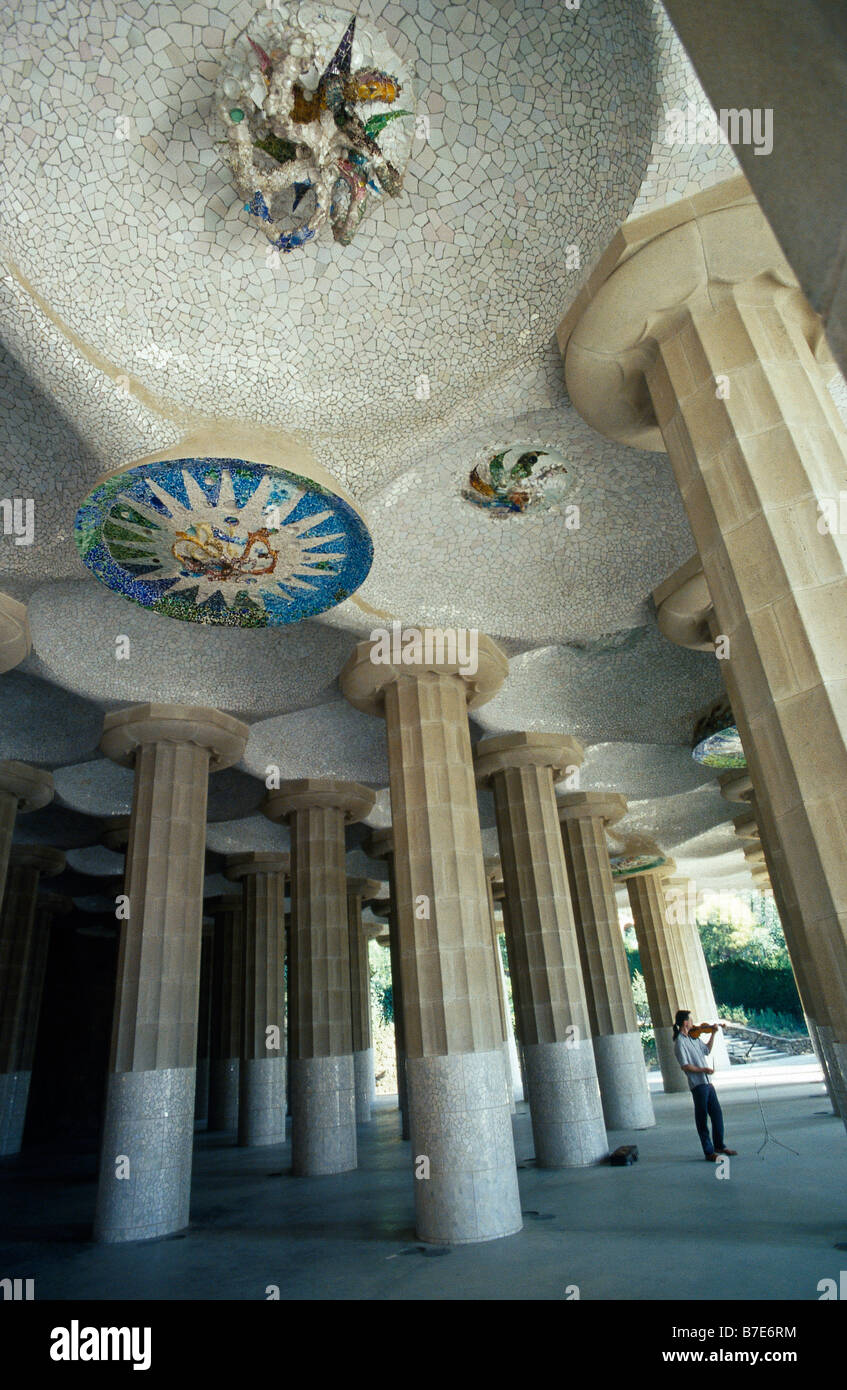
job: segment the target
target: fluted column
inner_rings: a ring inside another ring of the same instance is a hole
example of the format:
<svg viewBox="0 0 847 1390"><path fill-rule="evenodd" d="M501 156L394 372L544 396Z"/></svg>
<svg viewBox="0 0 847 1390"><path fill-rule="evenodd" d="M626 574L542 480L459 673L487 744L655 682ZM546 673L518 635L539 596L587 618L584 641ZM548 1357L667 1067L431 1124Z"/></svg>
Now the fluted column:
<svg viewBox="0 0 847 1390"><path fill-rule="evenodd" d="M655 1122L627 960L619 921L605 828L621 819L627 808L626 798L619 794L598 792L571 792L558 799L558 810L575 920L595 1058L606 1126L610 1130L651 1127Z"/></svg>
<svg viewBox="0 0 847 1390"><path fill-rule="evenodd" d="M303 779L287 782L267 797L263 809L272 820L288 819L291 833L291 915L289 965L289 1010L291 1060L292 1164L295 1175L305 1176L349 1171L357 1165L356 1122L344 825L363 819L373 807L376 795L365 786L328 779Z"/></svg>
<svg viewBox="0 0 847 1390"><path fill-rule="evenodd" d="M500 1018L506 1087L506 1091L511 1113L516 1113L515 1092L515 1077L513 1072L512 1055L514 1043L503 968L499 940L499 928L496 916L494 889L496 883L502 883L502 870L499 859L493 860L486 859L485 864L489 912L491 928L492 950L494 959L498 1006Z"/></svg>
<svg viewBox="0 0 847 1390"><path fill-rule="evenodd" d="M665 1093L689 1090L686 1076L679 1066L673 1050L672 1030L676 1013L681 1009L694 1009L689 997L692 985L680 959L674 935L669 927L662 878L672 871L666 864L656 868L615 875L625 881L632 910L641 964L654 1033L657 1055Z"/></svg>
<svg viewBox="0 0 847 1390"><path fill-rule="evenodd" d="M843 1094L847 1069L847 713L844 653L847 649L847 541L838 517L847 467L847 437L817 361L826 356L820 319L811 311L764 217L753 200L719 208L711 191L688 205L688 219L656 236L655 228L598 289L570 337L567 378L576 407L602 432L652 448L665 446L684 504L714 607L716 631L724 638L723 674L761 810L765 805L783 868L783 891L796 915L803 949L812 958L813 1016L825 1016Z"/></svg>
<svg viewBox="0 0 847 1390"><path fill-rule="evenodd" d="M406 1064L418 1237L427 1242L456 1244L497 1238L520 1230L521 1219L509 1106L506 1096L497 991L467 709L493 697L509 669L503 653L485 636L468 643L469 661L458 661L458 649L427 652L425 633L412 628L401 660L380 650L380 641L360 643L340 675L342 690L354 706L386 719L394 844L394 872L407 1056Z"/></svg>
<svg viewBox="0 0 847 1390"><path fill-rule="evenodd" d="M195 1096L195 1126L208 1127L210 1068L211 986L213 940L213 918L204 916L202 923L201 963L198 1008L198 1033Z"/></svg>
<svg viewBox="0 0 847 1390"><path fill-rule="evenodd" d="M94 1232L97 1241L115 1242L161 1237L188 1224L193 1133L208 774L240 759L249 733L246 726L219 711L194 707L147 704L106 714L101 749L109 757L136 770L124 887L130 918L122 922L113 1031Z"/></svg>
<svg viewBox="0 0 847 1390"><path fill-rule="evenodd" d="M504 884L509 904L509 951L516 1011L520 1018L537 1164L545 1168L588 1166L607 1157L608 1149L578 946L553 785L582 761L583 750L575 740L547 734L526 733L485 738L477 745L475 757L477 780L493 787Z"/></svg>
<svg viewBox="0 0 847 1390"><path fill-rule="evenodd" d="M696 1022L717 1022L718 1009L696 918L697 894L696 885L688 879L667 875L662 880L666 906L666 920L675 942L680 962L689 982L685 1006L694 1012ZM728 1069L731 1065L725 1037L722 1031L715 1036L711 1054L711 1064L716 1071Z"/></svg>
<svg viewBox="0 0 847 1390"><path fill-rule="evenodd" d="M47 932L36 924L37 895L40 878L59 874L65 866L65 855L56 850L38 845L12 846L7 863L5 894L0 915L0 1155L12 1155L20 1151L27 1110L34 1046L46 961Z"/></svg>
<svg viewBox="0 0 847 1390"><path fill-rule="evenodd" d="M285 954L285 890L290 868L289 855L271 852L252 852L229 856L226 867L227 877L242 883L242 952L240 973L242 981L238 1119L238 1143L249 1148L285 1142L286 1091L285 1012L284 966Z"/></svg>
<svg viewBox="0 0 847 1390"><path fill-rule="evenodd" d="M239 1082L244 979L242 893L223 895L206 903L215 920L211 990L210 1090L209 1104L209 1129L216 1131L237 1131L239 1110Z"/></svg>
<svg viewBox="0 0 847 1390"><path fill-rule="evenodd" d="M377 859L385 858L389 883L389 900L372 905L372 911L388 913L388 940L392 985L392 1000L398 1096L398 1105L401 1115L401 1138L408 1141L410 1134L406 1069L406 1050L403 999L403 983L400 965L399 932L397 925L397 901L394 871L393 836L391 827L372 831L367 847L370 856Z"/></svg>
<svg viewBox="0 0 847 1390"><path fill-rule="evenodd" d="M370 999L370 975L368 955L368 939L362 924L362 897L370 897L379 890L380 882L359 878L347 878L347 904L349 939L352 1039L354 1071L356 1116L357 1123L368 1122L371 1117L371 1099L374 1088L374 1054L372 1033Z"/></svg>
<svg viewBox="0 0 847 1390"><path fill-rule="evenodd" d="M719 776L721 793L728 801L741 803L750 809L747 814L755 816L774 894L798 991L810 1034L823 1074L833 1111L847 1121L847 1083L833 1044L834 1033L825 990L817 975L820 963L804 932L798 905L786 888L786 870L783 855L766 802L759 802L748 771L731 771Z"/></svg>

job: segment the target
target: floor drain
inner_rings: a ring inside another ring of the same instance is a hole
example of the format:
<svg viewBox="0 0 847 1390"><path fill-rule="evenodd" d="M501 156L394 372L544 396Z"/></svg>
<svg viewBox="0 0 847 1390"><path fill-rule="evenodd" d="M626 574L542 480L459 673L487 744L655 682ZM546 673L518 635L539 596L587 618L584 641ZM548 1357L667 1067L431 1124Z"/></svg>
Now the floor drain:
<svg viewBox="0 0 847 1390"><path fill-rule="evenodd" d="M847 1251L847 1241L835 1243L834 1248L841 1251Z"/></svg>
<svg viewBox="0 0 847 1390"><path fill-rule="evenodd" d="M451 1247L440 1247L421 1245L408 1247L399 1252L401 1255L408 1255L417 1253L431 1258L446 1255L451 1253Z"/></svg>
<svg viewBox="0 0 847 1390"><path fill-rule="evenodd" d="M544 1220L553 1219L555 1214L551 1213L542 1213L536 1210L525 1210L521 1212L523 1216L538 1220Z"/></svg>

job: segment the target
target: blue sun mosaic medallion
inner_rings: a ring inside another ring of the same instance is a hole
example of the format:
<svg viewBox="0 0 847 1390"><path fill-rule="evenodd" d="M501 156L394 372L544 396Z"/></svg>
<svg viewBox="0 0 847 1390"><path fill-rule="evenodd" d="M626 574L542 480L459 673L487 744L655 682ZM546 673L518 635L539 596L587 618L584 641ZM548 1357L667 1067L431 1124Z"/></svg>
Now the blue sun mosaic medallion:
<svg viewBox="0 0 847 1390"><path fill-rule="evenodd" d="M237 627L260 627L290 624L320 614L348 598L365 580L374 557L371 539L363 520L347 502L311 480L278 468L233 458L206 458L170 460L131 468L109 476L80 505L75 521L75 540L84 563L101 582L141 606L180 620Z"/></svg>

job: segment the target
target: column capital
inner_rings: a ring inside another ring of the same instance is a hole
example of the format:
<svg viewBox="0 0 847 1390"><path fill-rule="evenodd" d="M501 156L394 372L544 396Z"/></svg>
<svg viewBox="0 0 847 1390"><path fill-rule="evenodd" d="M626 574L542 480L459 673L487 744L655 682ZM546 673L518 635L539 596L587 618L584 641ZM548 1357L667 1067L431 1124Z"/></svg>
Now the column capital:
<svg viewBox="0 0 847 1390"><path fill-rule="evenodd" d="M290 855L285 852L240 852L226 857L225 876L233 881L237 881L249 875L266 874L290 874Z"/></svg>
<svg viewBox="0 0 847 1390"><path fill-rule="evenodd" d="M737 836L743 840L759 840L760 836L758 824L755 814L748 810L733 819L733 825Z"/></svg>
<svg viewBox="0 0 847 1390"><path fill-rule="evenodd" d="M347 877L347 896L358 896L371 901L382 887L382 881L364 878Z"/></svg>
<svg viewBox="0 0 847 1390"><path fill-rule="evenodd" d="M10 867L36 869L42 877L54 877L63 872L66 865L66 858L63 852L51 847L38 844L12 845L10 856Z"/></svg>
<svg viewBox="0 0 847 1390"><path fill-rule="evenodd" d="M130 831L131 817L127 815L106 818L101 824L100 838L103 845L113 851L120 853L125 851L128 845Z"/></svg>
<svg viewBox="0 0 847 1390"><path fill-rule="evenodd" d="M383 714L385 687L403 679L421 679L428 676L447 675L458 677L464 682L468 708L476 708L493 698L508 676L509 669L507 656L492 639L472 629L400 628L398 624L394 633L358 644L340 673L339 680L344 697L356 708L371 714ZM417 647L408 640L417 635Z"/></svg>
<svg viewBox="0 0 847 1390"><path fill-rule="evenodd" d="M54 781L51 773L13 760L0 761L0 791L16 797L19 812L24 813L40 809L52 800L54 793Z"/></svg>
<svg viewBox="0 0 847 1390"><path fill-rule="evenodd" d="M3 593L0 593L0 674L22 663L31 650L31 639L26 606Z"/></svg>
<svg viewBox="0 0 847 1390"><path fill-rule="evenodd" d="M673 336L694 311L712 312L721 302L743 294L761 301L780 297L783 310L796 320L812 351L824 365L831 361L818 315L811 309L761 209L745 182L735 180L628 224L626 245L619 238L597 267L581 300L581 317L571 312L558 330L559 343L565 357L565 379L573 403L583 418L604 436L644 449L666 451L658 420L645 383L645 374L654 361L657 343Z"/></svg>
<svg viewBox="0 0 847 1390"><path fill-rule="evenodd" d="M584 747L574 738L547 733L524 732L487 737L478 743L473 756L477 783L484 784L498 771L529 766L548 767L552 770L554 783L565 778L569 770L580 765L584 757Z"/></svg>
<svg viewBox="0 0 847 1390"><path fill-rule="evenodd" d="M243 756L250 728L231 716L212 708L152 703L146 703L110 712L105 716L100 748L105 755L121 765L133 767L137 750L146 744L165 743L186 743L209 749L209 771L214 772L233 765Z"/></svg>
<svg viewBox="0 0 847 1390"><path fill-rule="evenodd" d="M323 809L337 809L343 812L347 824L363 820L370 812L375 804L376 794L373 790L361 784L330 779L303 778L282 782L279 788L270 792L262 804L263 813L272 821L279 821L300 810Z"/></svg>
<svg viewBox="0 0 847 1390"><path fill-rule="evenodd" d="M601 819L606 826L615 824L622 819L628 809L626 797L620 793L601 791L578 791L564 794L557 801L559 821L593 818Z"/></svg>
<svg viewBox="0 0 847 1390"><path fill-rule="evenodd" d="M711 632L714 620L714 607L699 555L695 555L653 590L652 596L656 607L658 628L667 639L677 645L693 650L715 652L715 642Z"/></svg>
<svg viewBox="0 0 847 1390"><path fill-rule="evenodd" d="M748 771L744 769L728 771L719 775L718 779L721 795L727 800L733 802L744 802L748 801L753 792L752 782Z"/></svg>
<svg viewBox="0 0 847 1390"><path fill-rule="evenodd" d="M394 852L393 826L373 829L366 842L366 849L369 856L374 859L389 858Z"/></svg>

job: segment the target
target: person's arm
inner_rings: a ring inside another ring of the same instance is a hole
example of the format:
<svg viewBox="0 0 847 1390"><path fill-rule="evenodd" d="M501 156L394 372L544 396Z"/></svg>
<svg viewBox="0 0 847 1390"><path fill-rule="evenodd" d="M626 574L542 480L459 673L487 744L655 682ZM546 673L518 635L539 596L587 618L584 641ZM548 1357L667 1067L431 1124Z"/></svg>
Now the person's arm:
<svg viewBox="0 0 847 1390"><path fill-rule="evenodd" d="M712 1074L714 1068L704 1067L698 1067L687 1064L680 1064L683 1071L695 1074Z"/></svg>
<svg viewBox="0 0 847 1390"><path fill-rule="evenodd" d="M706 1050L707 1055L711 1053L717 1034L716 1030L710 1034L710 1039L708 1044L705 1050Z"/></svg>

